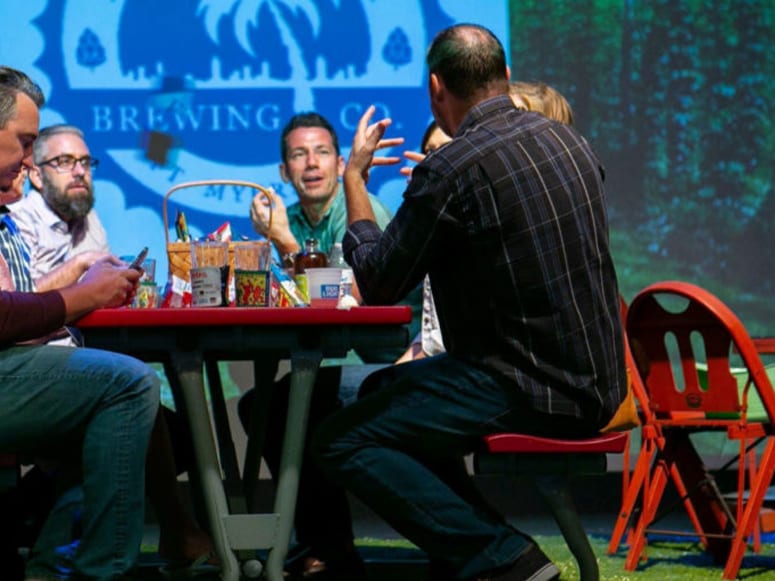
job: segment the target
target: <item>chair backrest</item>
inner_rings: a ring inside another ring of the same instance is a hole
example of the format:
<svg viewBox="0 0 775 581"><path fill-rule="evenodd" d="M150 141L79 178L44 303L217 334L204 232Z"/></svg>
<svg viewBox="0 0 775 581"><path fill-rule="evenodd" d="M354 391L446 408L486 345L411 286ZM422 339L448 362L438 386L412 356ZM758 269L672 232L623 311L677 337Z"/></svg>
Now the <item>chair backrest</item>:
<svg viewBox="0 0 775 581"><path fill-rule="evenodd" d="M620 308L622 324L624 328L623 338L624 342L625 365L630 388L636 400L640 413L642 422L649 423L653 418L653 412L650 408L648 394L641 378L626 330L626 324L628 309L626 301L620 295Z"/></svg>
<svg viewBox="0 0 775 581"><path fill-rule="evenodd" d="M740 320L722 301L706 290L686 282L666 281L651 285L639 292L629 306L626 322L626 331L638 365L651 410L658 416L721 420L741 418L747 403L746 394L740 392L729 356L736 351L748 373L751 393L757 392L769 418L775 417L775 394L751 339ZM708 378L702 378L697 365L706 366Z"/></svg>

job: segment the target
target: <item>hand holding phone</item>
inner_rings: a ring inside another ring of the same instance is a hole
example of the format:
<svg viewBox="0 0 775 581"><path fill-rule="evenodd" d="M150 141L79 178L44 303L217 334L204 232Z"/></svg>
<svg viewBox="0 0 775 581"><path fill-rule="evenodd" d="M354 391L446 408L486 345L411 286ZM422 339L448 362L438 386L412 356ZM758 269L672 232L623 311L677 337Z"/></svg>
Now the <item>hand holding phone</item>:
<svg viewBox="0 0 775 581"><path fill-rule="evenodd" d="M146 258L148 253L148 247L144 247L131 263L128 267L141 272L143 271L142 265Z"/></svg>

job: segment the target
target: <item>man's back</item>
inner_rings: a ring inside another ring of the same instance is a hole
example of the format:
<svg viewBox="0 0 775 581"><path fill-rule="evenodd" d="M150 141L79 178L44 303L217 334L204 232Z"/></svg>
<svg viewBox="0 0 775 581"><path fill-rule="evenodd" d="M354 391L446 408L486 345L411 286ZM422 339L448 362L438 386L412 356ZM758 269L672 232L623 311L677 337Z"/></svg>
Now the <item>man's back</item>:
<svg viewBox="0 0 775 581"><path fill-rule="evenodd" d="M572 129L535 114L518 112L506 96L488 100L471 110L453 141L435 152L415 169L404 203L386 232L387 240L395 240L400 229L403 249L395 248L394 264L376 266L380 274L370 279L375 287L396 288L394 282L383 284L378 278L404 276L408 285L427 270L430 275L445 344L450 354L483 366L506 378L531 397L534 407L542 411L580 416L584 401L596 400L612 413L620 403L619 388L624 385L617 283L608 246L607 221L600 163L585 141Z"/></svg>

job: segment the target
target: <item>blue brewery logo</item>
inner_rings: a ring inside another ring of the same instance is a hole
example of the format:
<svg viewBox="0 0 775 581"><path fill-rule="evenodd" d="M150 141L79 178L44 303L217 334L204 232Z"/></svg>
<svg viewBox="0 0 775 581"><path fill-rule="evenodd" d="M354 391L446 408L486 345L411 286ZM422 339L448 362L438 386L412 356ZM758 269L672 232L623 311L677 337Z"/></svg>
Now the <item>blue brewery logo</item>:
<svg viewBox="0 0 775 581"><path fill-rule="evenodd" d="M111 163L100 176L116 180L137 201L155 205L171 186L184 181L224 178L270 184L292 202L292 190L278 181L279 139L282 126L295 111L318 110L331 120L345 145L365 107L375 102L379 115L391 115L395 124L421 132L428 117L427 106L416 107L425 97L424 51L434 33L453 22L442 7L443 0L227 0L70 0L49 3L37 22L46 41L45 56L52 87L48 105L87 131L90 146ZM178 200L195 212L244 217L252 193L232 189L191 191Z"/></svg>

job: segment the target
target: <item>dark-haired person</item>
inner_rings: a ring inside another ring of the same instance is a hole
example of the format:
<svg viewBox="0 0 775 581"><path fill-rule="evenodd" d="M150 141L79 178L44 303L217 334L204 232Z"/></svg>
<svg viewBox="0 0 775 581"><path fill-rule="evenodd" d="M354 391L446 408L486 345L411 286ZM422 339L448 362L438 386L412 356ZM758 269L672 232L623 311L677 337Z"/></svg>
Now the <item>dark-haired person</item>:
<svg viewBox="0 0 775 581"><path fill-rule="evenodd" d="M149 437L159 404L159 381L153 369L130 357L98 350L36 344L39 339L96 308L120 306L132 298L141 273L104 259L88 269L77 284L59 290L37 293L14 289L0 292L0 452L68 459L63 465L79 468L58 473L58 498L30 554L25 573L28 581L47 579L115 579L132 568L140 548L144 518L144 467ZM39 111L45 100L39 87L20 71L0 65L0 195L11 191L20 172L32 165L32 145L38 133ZM16 260L24 251L15 231L4 219L0 225L0 279L6 289L13 284L12 268L22 268ZM72 510L81 506L80 537L74 538Z"/></svg>
<svg viewBox="0 0 775 581"><path fill-rule="evenodd" d="M281 161L279 169L282 180L291 184L299 200L286 207L279 195L272 193L272 228L268 228L267 198L259 194L253 199L250 214L254 228L272 242L280 255L293 254L300 251L306 239L317 238L321 250L327 254L335 242L341 242L347 227L345 200L340 180L344 165L336 132L327 119L314 111L294 115L282 129L280 144ZM326 478L308 455L306 449L299 482L298 498L295 516L295 531L298 544L293 553L306 555L297 561L304 576L319 575L338 580L359 579L365 574L361 560L354 547L350 510L344 489ZM274 385L263 455L272 474L278 473L287 411L290 375L286 374ZM339 366L327 366L319 370L313 392L307 433L309 438L320 421L343 406L339 393L343 369ZM375 196L369 194L368 198L379 227L385 227L392 216ZM238 409L243 426L249 427L254 391L250 389L240 400ZM387 351L383 353L359 353L371 362L379 355L383 364L391 363L399 354ZM420 293L417 289L415 302L419 313Z"/></svg>
<svg viewBox="0 0 775 581"><path fill-rule="evenodd" d="M369 379L380 387L323 421L313 440L313 452L322 469L450 572L449 578L464 580L547 581L559 577L559 570L529 537L510 526L473 493L470 479L461 466L460 457L477 449L483 435L501 431L570 438L592 437L612 419L626 393L617 279L610 253L602 165L588 143L571 127L536 113L517 110L509 96L509 74L501 42L486 28L465 23L439 32L427 52L428 83L431 109L439 127L454 139L424 159L414 170L400 207L384 232L376 226L365 193L366 176L373 163L400 162L399 158L374 159L375 151L403 141L384 137L391 120L372 121L373 106L361 117L343 176L349 223L343 246L366 304L392 304L429 274L447 353L381 369Z"/></svg>
<svg viewBox="0 0 775 581"><path fill-rule="evenodd" d="M290 183L298 197L298 202L286 207L280 195L272 194L272 228L268 228L268 202L264 195L255 195L250 210L251 220L255 229L272 241L281 256L300 252L307 238L316 238L322 251L327 254L335 242L341 242L347 227L347 219L343 193L340 180L345 164L340 151L339 139L333 127L326 118L316 112L307 112L294 115L282 129L280 144L281 162L279 166L280 176L285 183ZM374 195L368 195L379 225L384 226L390 221L391 214Z"/></svg>

